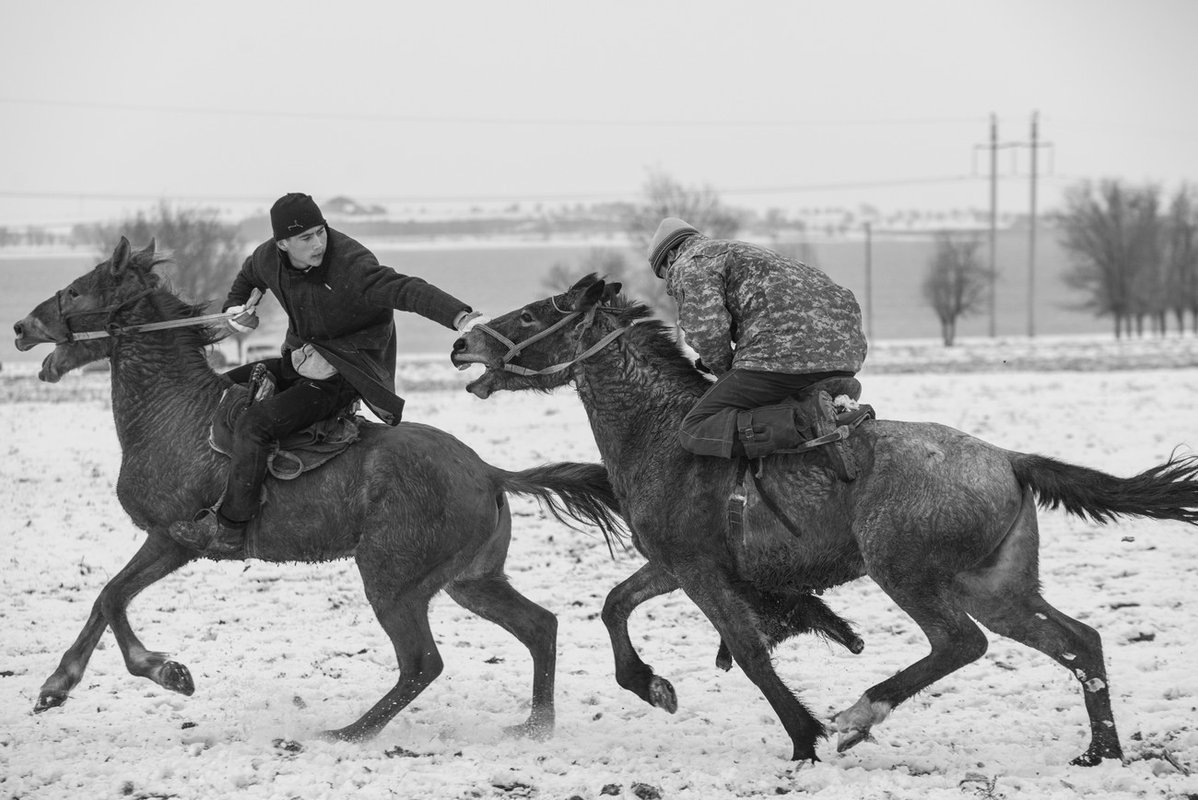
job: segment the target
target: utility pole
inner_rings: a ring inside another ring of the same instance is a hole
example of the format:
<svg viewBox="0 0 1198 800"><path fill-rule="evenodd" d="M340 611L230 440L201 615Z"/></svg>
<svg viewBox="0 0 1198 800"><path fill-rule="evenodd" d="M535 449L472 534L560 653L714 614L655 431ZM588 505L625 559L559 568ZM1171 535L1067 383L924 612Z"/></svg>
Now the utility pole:
<svg viewBox="0 0 1198 800"><path fill-rule="evenodd" d="M996 338L996 295L997 275L996 252L997 220L997 159L998 145L997 118L995 114L991 114L990 135L990 206L989 229L989 258L990 280L989 305L989 338Z"/></svg>
<svg viewBox="0 0 1198 800"><path fill-rule="evenodd" d="M1035 335L1035 265L1037 225L1037 166L1038 142L1038 111L1034 111L1032 115L1030 137L1030 187L1029 210L1028 292L1027 300L1028 320L1028 337L1032 339Z"/></svg>
<svg viewBox="0 0 1198 800"><path fill-rule="evenodd" d="M873 319L872 288L872 225L871 221L864 221L865 245L865 330L867 339L872 337L874 332Z"/></svg>
<svg viewBox="0 0 1198 800"><path fill-rule="evenodd" d="M1031 123L1030 140L1026 145L1030 150L1030 180L1028 266L1028 338L1035 337L1035 282L1036 260L1037 214L1038 153L1040 149L1053 147L1051 143L1043 143L1039 142L1038 111L1032 113Z"/></svg>
<svg viewBox="0 0 1198 800"><path fill-rule="evenodd" d="M998 269L997 260L998 182L998 171L997 167L998 153L999 149L1025 147L1028 143L1020 142L999 142L997 115L992 113L990 117L990 136L989 143L985 145L975 145L975 150L983 148L989 150L990 173L989 177L990 199L989 228L989 267L990 275L989 308L989 337L994 338L997 334L997 309L996 304Z"/></svg>

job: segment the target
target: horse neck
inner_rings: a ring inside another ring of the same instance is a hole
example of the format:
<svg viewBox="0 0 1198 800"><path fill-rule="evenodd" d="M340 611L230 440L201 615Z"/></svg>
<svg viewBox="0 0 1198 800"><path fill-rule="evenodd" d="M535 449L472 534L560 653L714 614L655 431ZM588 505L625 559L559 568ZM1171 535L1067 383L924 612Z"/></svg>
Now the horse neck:
<svg viewBox="0 0 1198 800"><path fill-rule="evenodd" d="M661 369L665 359L653 351L650 332L633 329L594 356L580 363L575 372L575 382L579 396L587 412L595 438L605 463L616 468L642 463L645 451L676 447L677 431L683 418L700 396L694 381L689 381L672 369Z"/></svg>
<svg viewBox="0 0 1198 800"><path fill-rule="evenodd" d="M113 409L118 435L124 451L139 447L155 447L165 440L171 441L171 448L181 449L195 439L206 439L208 426L226 382L211 370L204 356L201 338L195 330L176 329L120 337L114 342L111 373Z"/></svg>

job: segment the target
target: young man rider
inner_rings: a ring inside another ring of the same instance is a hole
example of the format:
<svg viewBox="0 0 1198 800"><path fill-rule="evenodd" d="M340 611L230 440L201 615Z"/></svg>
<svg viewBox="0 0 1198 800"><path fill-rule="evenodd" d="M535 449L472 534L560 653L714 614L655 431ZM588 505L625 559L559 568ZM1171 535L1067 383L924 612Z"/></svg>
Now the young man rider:
<svg viewBox="0 0 1198 800"><path fill-rule="evenodd" d="M316 203L308 194L290 193L278 199L270 210L273 238L258 246L242 265L223 306L226 312L241 312L229 324L244 333L258 324L246 303L254 289L272 291L287 315L288 326L280 358L267 359L262 362L276 381L276 394L251 405L237 421L226 489L218 506L200 511L195 519L171 524L173 538L197 549L231 554L242 550L246 525L257 514L271 443L331 415L360 397L387 425L399 423L404 403L395 393L396 334L393 310L414 312L451 329L465 332L485 318L465 303L417 277L404 276L381 264L367 248L346 235L328 227ZM236 382L247 382L255 364L246 364L227 373Z"/></svg>

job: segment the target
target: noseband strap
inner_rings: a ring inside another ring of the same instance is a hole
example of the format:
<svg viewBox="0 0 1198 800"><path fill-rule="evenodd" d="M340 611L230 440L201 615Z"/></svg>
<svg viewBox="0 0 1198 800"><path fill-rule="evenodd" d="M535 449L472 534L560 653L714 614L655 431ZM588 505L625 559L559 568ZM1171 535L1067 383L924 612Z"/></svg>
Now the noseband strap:
<svg viewBox="0 0 1198 800"><path fill-rule="evenodd" d="M504 371L527 377L550 375L563 371L599 352L610 343L644 319L638 319L626 326L615 329L605 335L595 343L569 361L563 362L538 370L534 370L511 363L520 352L532 344L554 333L581 315L580 311L569 311L562 319L540 332L519 343L513 341L485 323L474 326L506 346L508 350L501 359L501 365ZM588 321L593 321L595 308L588 316Z"/></svg>

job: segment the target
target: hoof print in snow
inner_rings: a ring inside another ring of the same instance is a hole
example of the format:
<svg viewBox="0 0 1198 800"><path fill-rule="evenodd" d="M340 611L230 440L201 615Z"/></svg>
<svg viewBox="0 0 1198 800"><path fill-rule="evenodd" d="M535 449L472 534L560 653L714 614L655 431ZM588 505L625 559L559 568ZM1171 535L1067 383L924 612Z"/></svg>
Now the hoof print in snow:
<svg viewBox="0 0 1198 800"><path fill-rule="evenodd" d="M654 786L642 783L634 783L631 788L632 793L640 800L660 800L662 796L660 789Z"/></svg>

